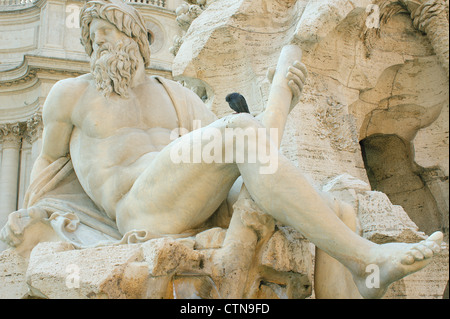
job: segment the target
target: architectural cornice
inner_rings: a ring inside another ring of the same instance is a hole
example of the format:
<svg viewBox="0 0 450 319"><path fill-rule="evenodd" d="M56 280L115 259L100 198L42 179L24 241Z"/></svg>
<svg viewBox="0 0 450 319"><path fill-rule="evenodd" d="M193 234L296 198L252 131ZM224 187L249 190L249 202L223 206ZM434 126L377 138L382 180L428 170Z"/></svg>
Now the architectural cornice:
<svg viewBox="0 0 450 319"><path fill-rule="evenodd" d="M155 11L159 13L159 14L163 16L176 17L176 15L175 10L166 8L166 7L155 6L146 4L138 3L128 3L138 8L138 9L144 16L147 12L147 10L151 9L152 12ZM142 8L143 10L140 9Z"/></svg>
<svg viewBox="0 0 450 319"><path fill-rule="evenodd" d="M24 104L20 106L11 107L7 108L0 108L0 124L15 122L26 122L30 118L37 112L39 112L44 99L42 98L38 98L33 102L28 104Z"/></svg>
<svg viewBox="0 0 450 319"><path fill-rule="evenodd" d="M9 87L31 81L37 77L39 72L46 72L52 74L62 74L66 77L75 77L89 72L89 62L86 61L72 60L50 57L45 57L34 55L25 55L23 63L15 69L11 69L6 71L0 72L0 88Z"/></svg>
<svg viewBox="0 0 450 319"><path fill-rule="evenodd" d="M23 63L16 68L1 72L0 73L0 88L10 87L30 82L36 78L40 78L43 76L48 79L48 74L55 74L54 79L59 81L60 77L55 75L62 75L65 77L76 77L86 73L90 72L90 66L88 61L66 59L51 57L44 57L36 55L25 55ZM149 75L160 75L170 78L172 77L171 70L152 68L147 68L146 71Z"/></svg>

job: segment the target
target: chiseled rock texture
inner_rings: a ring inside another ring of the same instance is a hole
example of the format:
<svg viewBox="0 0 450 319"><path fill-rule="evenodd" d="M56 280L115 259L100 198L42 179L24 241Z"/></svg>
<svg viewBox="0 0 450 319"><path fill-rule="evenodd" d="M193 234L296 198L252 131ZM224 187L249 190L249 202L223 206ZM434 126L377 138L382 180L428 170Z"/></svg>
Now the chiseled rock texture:
<svg viewBox="0 0 450 319"><path fill-rule="evenodd" d="M194 239L179 239L161 238L138 244L99 247L79 250L64 242L40 243L33 251L28 262L18 256L10 257L14 253L8 249L0 255L2 284L0 295L4 298L49 298L53 299L68 298L149 298L155 299L166 298L223 298L221 285L233 285L225 272L218 277L215 273L219 273L225 268L223 260L215 260L210 256L220 251L207 248L198 250L194 249ZM278 230L270 240L261 249L261 256L256 264L249 267L249 278L256 280L247 284L242 297L267 298L305 298L309 296L312 288L311 277L312 262L311 245L298 235L287 235L286 230ZM294 251L303 253L293 255Z"/></svg>
<svg viewBox="0 0 450 319"><path fill-rule="evenodd" d="M364 236L378 242L419 240L437 230L443 231L448 245L449 187L448 151L449 147L448 1L371 1L360 0L300 1L278 0L257 1L243 0L217 0L210 3L199 16L190 22L190 26L183 38L173 65L173 75L203 95L210 108L220 116L231 112L224 99L227 93L239 92L245 96L252 112L256 114L262 111L267 100L270 84L266 75L268 67L275 67L279 53L284 45L295 43L303 49L302 62L308 67L309 75L300 102L289 116L281 147L283 154L310 176L317 185L324 185L340 174L348 174L369 185L369 190L381 193L360 193L357 199L346 196L354 204L359 201L361 205L358 215ZM438 276L442 284L436 288L436 296L442 293L448 280L448 273ZM398 290L398 296L418 296L410 288L407 292ZM444 258L437 268L448 269L448 259Z"/></svg>
<svg viewBox="0 0 450 319"><path fill-rule="evenodd" d="M169 237L154 239L141 243L82 249L75 249L71 244L64 242L49 242L37 244L27 260L10 249L0 253L0 297L5 298L148 298L156 299L187 298L314 298L314 246L294 229L277 223L269 216L262 213L247 199L240 199L235 205L235 214L231 223L233 229L213 228L188 238L173 239ZM345 175L342 179L333 181L327 186L335 194L345 197L354 196L359 218L356 231L366 238L378 243L418 241L426 237L408 217L402 208L391 203L383 193L365 190L364 183L353 180L346 180ZM448 278L448 246L428 267L393 284L384 298L442 298ZM358 298L357 291L336 279L338 286L350 288L347 298ZM359 188L344 192L340 186L350 183Z"/></svg>
<svg viewBox="0 0 450 319"><path fill-rule="evenodd" d="M360 235L377 243L421 241L434 230L443 230L448 245L449 195L448 190L449 106L448 73L434 47L432 24L427 24L427 30L417 26L407 8L388 14L380 8L381 24L376 27L368 25L374 11L366 10L371 3L381 5L381 1L357 0L214 0L198 8L178 10L185 34L176 40L173 76L198 93L218 116L231 113L224 96L232 92L239 92L245 96L252 112L256 114L264 109L270 86L266 70L276 65L281 48L287 44L296 43L303 49L302 62L308 67L309 75L300 102L289 116L281 147L282 153L311 177L317 186L352 205L357 212L357 216L338 216L351 221ZM35 247L28 261L10 249L0 253L0 298L314 298L314 246L300 234L290 228L278 224L247 200L236 203L232 223L239 236L234 236L229 229L216 227L186 239L161 238L138 244L102 247L78 250L66 243L42 243ZM449 264L448 246L426 268L393 284L383 298L441 298L448 283Z"/></svg>
<svg viewBox="0 0 450 319"><path fill-rule="evenodd" d="M0 253L0 281L2 284L2 288L0 288L0 299L17 299L26 297L28 294L28 288L26 281L27 260L21 256L11 249L8 249Z"/></svg>

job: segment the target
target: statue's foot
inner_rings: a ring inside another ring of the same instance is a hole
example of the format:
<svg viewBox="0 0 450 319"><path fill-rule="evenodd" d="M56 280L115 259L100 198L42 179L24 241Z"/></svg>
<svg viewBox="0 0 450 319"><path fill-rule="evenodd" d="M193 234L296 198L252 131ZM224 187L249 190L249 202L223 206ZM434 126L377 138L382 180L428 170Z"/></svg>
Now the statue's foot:
<svg viewBox="0 0 450 319"><path fill-rule="evenodd" d="M361 295L365 298L381 298L385 293L390 284L398 280L423 268L430 263L433 256L440 252L443 239L443 234L440 232L435 232L425 240L415 244L395 243L384 244L376 246L373 253L374 263L367 265L366 272L361 275L354 275L354 279Z"/></svg>

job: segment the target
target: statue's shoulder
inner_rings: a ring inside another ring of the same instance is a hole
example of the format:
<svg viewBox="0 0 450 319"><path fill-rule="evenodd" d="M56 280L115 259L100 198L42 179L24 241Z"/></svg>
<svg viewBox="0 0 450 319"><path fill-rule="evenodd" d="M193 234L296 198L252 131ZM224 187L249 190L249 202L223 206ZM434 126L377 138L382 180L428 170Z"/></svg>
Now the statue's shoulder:
<svg viewBox="0 0 450 319"><path fill-rule="evenodd" d="M79 90L84 89L85 89L90 85L93 83L93 78L92 74L88 73L77 77L64 79L57 82L54 86L55 90L71 91L71 92L75 93L79 93Z"/></svg>
<svg viewBox="0 0 450 319"><path fill-rule="evenodd" d="M91 84L93 79L91 74L86 74L78 77L63 79L54 84L49 93L44 104L44 115L53 114L51 117L66 118L70 118L70 115L76 103L86 90Z"/></svg>
<svg viewBox="0 0 450 319"><path fill-rule="evenodd" d="M49 94L49 95L53 96L57 98L59 96L63 96L67 99L68 96L78 96L88 88L93 82L93 78L91 74L84 74L80 76L74 78L70 78L58 81L53 86Z"/></svg>

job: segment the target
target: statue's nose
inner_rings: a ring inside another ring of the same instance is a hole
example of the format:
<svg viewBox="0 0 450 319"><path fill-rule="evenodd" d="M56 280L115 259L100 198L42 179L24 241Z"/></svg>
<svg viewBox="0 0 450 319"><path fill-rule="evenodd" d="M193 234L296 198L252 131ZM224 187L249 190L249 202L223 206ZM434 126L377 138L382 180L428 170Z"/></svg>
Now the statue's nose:
<svg viewBox="0 0 450 319"><path fill-rule="evenodd" d="M106 40L105 37L104 33L99 31L95 33L94 39L94 43L98 46L100 47L100 46L104 44Z"/></svg>

